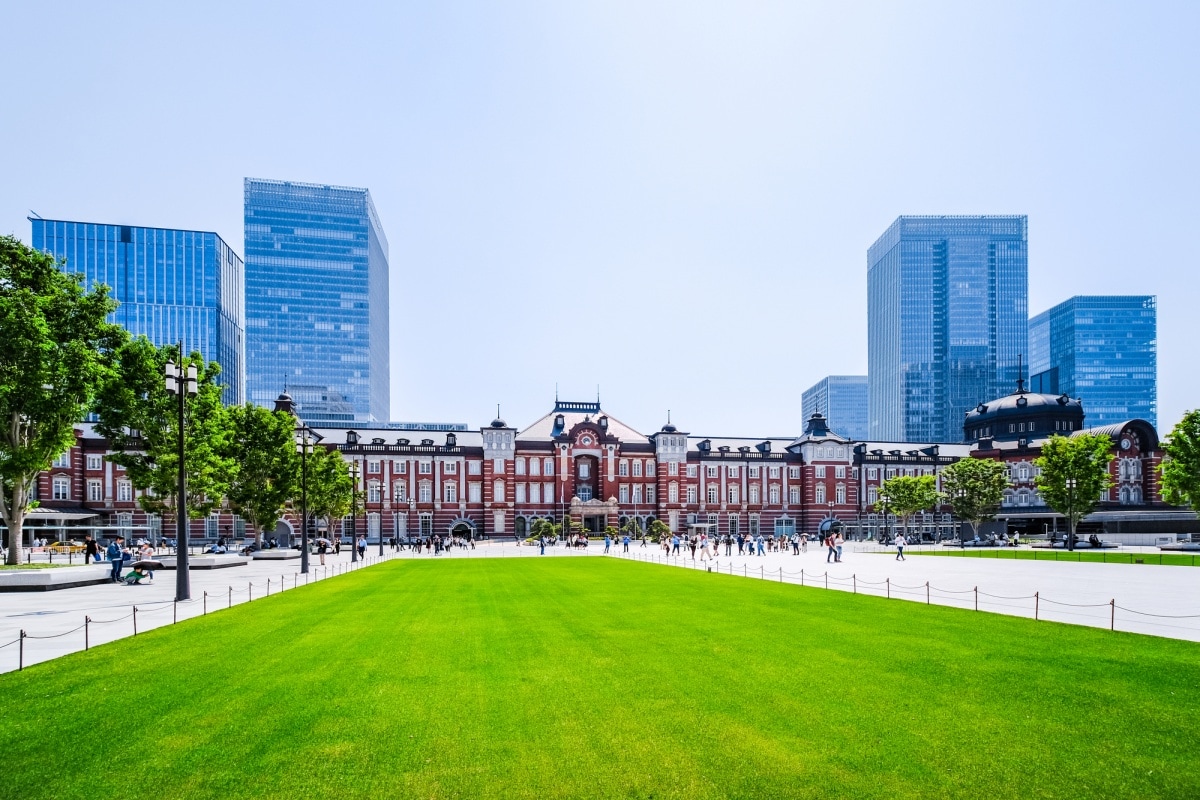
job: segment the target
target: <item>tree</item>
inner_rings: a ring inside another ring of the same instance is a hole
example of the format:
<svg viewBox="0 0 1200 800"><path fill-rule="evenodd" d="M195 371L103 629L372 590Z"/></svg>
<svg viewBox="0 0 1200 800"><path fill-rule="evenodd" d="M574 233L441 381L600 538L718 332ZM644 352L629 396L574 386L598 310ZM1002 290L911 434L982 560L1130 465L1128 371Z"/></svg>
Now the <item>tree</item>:
<svg viewBox="0 0 1200 800"><path fill-rule="evenodd" d="M299 478L298 457L294 435L295 419L285 411L272 411L250 404L229 408L229 435L226 441L226 455L236 463L237 468L228 487L227 496L231 509L245 519L254 533L257 544L261 547L263 532L274 529L285 506L292 497Z"/></svg>
<svg viewBox="0 0 1200 800"><path fill-rule="evenodd" d="M1112 483L1108 464L1113 460L1111 439L1108 435L1079 433L1068 437L1053 435L1043 444L1040 456L1033 462L1039 471L1034 483L1042 497L1049 506L1065 516L1068 522L1067 549L1073 549L1077 523L1092 510Z"/></svg>
<svg viewBox="0 0 1200 800"><path fill-rule="evenodd" d="M112 354L128 335L106 318L118 305L108 296L108 287L101 285L85 291L81 276L64 273L51 255L33 250L11 236L0 237L0 514L8 530L7 564L17 564L21 561L25 518L31 506L32 487L39 474L74 443L74 426L82 419L109 372Z"/></svg>
<svg viewBox="0 0 1200 800"><path fill-rule="evenodd" d="M98 394L95 408L98 418L95 429L108 440L113 452L108 459L125 468L128 479L140 493L139 504L148 514L178 513L178 397L166 390L163 368L169 360L184 368L197 367L197 395L185 397L184 416L184 463L187 476L187 515L192 518L205 518L221 504L238 467L229 455L229 417L221 401L223 386L217 379L221 368L215 361L205 364L199 352L181 360L178 345L155 346L143 335L127 341L117 352L114 372Z"/></svg>
<svg viewBox="0 0 1200 800"><path fill-rule="evenodd" d="M326 521L326 528L332 536L335 520L344 519L353 509L355 513L363 510L363 494L356 486L350 474L349 465L335 448L316 446L307 456L306 494L308 516ZM301 505L304 476L300 473L304 465L298 456L295 462L296 470L292 493L293 509L299 509Z"/></svg>
<svg viewBox="0 0 1200 800"><path fill-rule="evenodd" d="M654 542L661 542L664 537L670 537L671 533L667 525L658 519L652 519L648 527L648 532Z"/></svg>
<svg viewBox="0 0 1200 800"><path fill-rule="evenodd" d="M971 524L973 534L977 535L980 524L993 518L1003 501L1004 493L1009 484L1007 470L1004 464L993 460L967 457L946 467L941 474L943 494L949 501L955 514L961 519Z"/></svg>
<svg viewBox="0 0 1200 800"><path fill-rule="evenodd" d="M1164 500L1173 504L1188 505L1200 514L1200 410L1193 410L1185 413L1180 422L1175 425L1164 446L1165 457L1160 467L1162 493Z"/></svg>
<svg viewBox="0 0 1200 800"><path fill-rule="evenodd" d="M939 501L939 494L936 487L936 479L930 475L920 476L899 476L888 479L882 485L880 494L887 497L887 506L901 519L904 533L908 533L908 520L915 514L933 506Z"/></svg>

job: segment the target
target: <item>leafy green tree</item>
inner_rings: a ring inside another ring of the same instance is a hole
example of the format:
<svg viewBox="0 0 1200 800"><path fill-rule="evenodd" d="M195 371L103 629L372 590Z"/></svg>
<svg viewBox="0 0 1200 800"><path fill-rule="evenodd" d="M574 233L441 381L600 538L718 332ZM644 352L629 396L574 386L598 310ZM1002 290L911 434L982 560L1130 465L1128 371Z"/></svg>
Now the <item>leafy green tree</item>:
<svg viewBox="0 0 1200 800"><path fill-rule="evenodd" d="M955 514L961 519L971 524L973 533L977 534L979 525L993 518L1003 502L1004 492L1009 484L1007 470L1004 464L993 460L967 457L950 465L941 472L943 494L950 503Z"/></svg>
<svg viewBox="0 0 1200 800"><path fill-rule="evenodd" d="M363 511L363 492L356 487L349 470L349 464L337 449L317 446L307 455L307 507L310 518L325 521L327 529L332 536L334 529L334 523L350 514L353 508L356 514ZM301 508L301 494L304 482L301 472L302 460L297 456L291 504L298 515Z"/></svg>
<svg viewBox="0 0 1200 800"><path fill-rule="evenodd" d="M538 518L530 525L529 532L530 537L536 539L544 536L552 538L558 537L562 531L562 526L548 519L542 518Z"/></svg>
<svg viewBox="0 0 1200 800"><path fill-rule="evenodd" d="M1165 457L1160 467L1162 495L1165 500L1172 504L1189 505L1200 514L1200 410L1193 410L1185 413L1180 422L1175 425L1164 446Z"/></svg>
<svg viewBox="0 0 1200 800"><path fill-rule="evenodd" d="M652 519L648 527L648 532L654 542L658 543L662 541L664 537L670 538L671 533L669 527L659 519Z"/></svg>
<svg viewBox="0 0 1200 800"><path fill-rule="evenodd" d="M178 345L154 346L145 336L138 336L117 349L115 371L98 394L95 408L98 418L95 429L107 439L114 451L108 458L123 467L133 487L142 490L138 503L149 514L177 514L178 443L180 434L178 420L178 397L166 390L163 368L169 360L185 369L195 365L197 372L197 394L184 399L184 464L187 476L187 515L192 518L204 518L221 505L237 467L231 453L229 416L221 401L223 386L218 380L220 368L216 362L204 363L200 354L194 352L181 362Z"/></svg>
<svg viewBox="0 0 1200 800"><path fill-rule="evenodd" d="M283 411L271 411L259 406L248 404L228 409L230 435L226 441L226 455L236 463L237 468L228 487L227 496L231 509L245 519L254 533L257 544L261 546L264 532L274 529L285 507L294 494L294 489L299 478L299 458L294 437L295 421L293 416Z"/></svg>
<svg viewBox="0 0 1200 800"><path fill-rule="evenodd" d="M109 374L112 354L128 336L122 328L106 321L116 306L104 285L85 291L81 276L64 273L51 255L33 250L11 236L0 237L0 514L8 530L7 564L21 562L25 518L31 506L32 487L39 474L74 443L74 428L90 406L97 390Z"/></svg>
<svg viewBox="0 0 1200 800"><path fill-rule="evenodd" d="M901 519L904 533L907 537L909 519L917 513L934 506L940 500L935 478L929 474L920 476L897 476L886 480L881 487L880 494L886 494L888 508Z"/></svg>
<svg viewBox="0 0 1200 800"><path fill-rule="evenodd" d="M1033 462L1040 471L1034 482L1042 497L1049 506L1065 516L1068 522L1068 548L1073 549L1077 523L1092 510L1112 483L1108 465L1113 459L1111 437L1101 434L1077 434L1067 437L1055 434L1043 444L1040 456Z"/></svg>

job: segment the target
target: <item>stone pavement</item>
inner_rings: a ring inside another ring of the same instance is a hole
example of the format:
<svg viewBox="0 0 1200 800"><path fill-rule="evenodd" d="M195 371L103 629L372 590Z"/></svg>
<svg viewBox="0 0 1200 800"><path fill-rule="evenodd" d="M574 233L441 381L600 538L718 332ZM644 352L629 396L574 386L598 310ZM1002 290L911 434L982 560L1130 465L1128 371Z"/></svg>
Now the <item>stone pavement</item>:
<svg viewBox="0 0 1200 800"><path fill-rule="evenodd" d="M907 548L905 561L896 561L894 547L883 551L876 545L848 544L841 564L826 563L826 549L810 542L807 554L770 553L763 557L735 555L725 558L723 546L710 567L716 572L844 591L973 609L1019 616L1099 627L1200 642L1200 567L1090 563L925 556L913 552L934 547ZM633 547L626 557L706 570L710 566L689 557L662 561L662 551L652 544L646 548ZM1119 552L1133 551L1158 554L1157 548L1128 548Z"/></svg>
<svg viewBox="0 0 1200 800"><path fill-rule="evenodd" d="M609 555L735 575L924 602L984 611L1107 628L1200 642L1200 567L934 557L912 554L904 563L872 546L848 544L841 564L827 564L824 549L811 543L807 554L772 553L763 557L719 555L709 563L682 557L663 560L662 551L652 543L644 549L633 543L627 556L614 544ZM0 593L0 672L18 669L21 629L26 631L22 660L26 666L84 649L86 632L88 647L134 635L133 605L137 605L137 632L238 604L305 585L296 561L250 561L244 566L191 572L192 601L174 604L175 572L159 571L154 585L126 586L107 584L48 592ZM447 559L537 557L539 548L487 541L473 550L456 549ZM327 557L324 569L313 555L308 581L335 579L351 569L349 552ZM547 548L546 556L602 556L603 545L594 543L583 553L560 547ZM386 551L384 558L436 558L430 554ZM364 564L354 566L365 569L380 561L375 547Z"/></svg>

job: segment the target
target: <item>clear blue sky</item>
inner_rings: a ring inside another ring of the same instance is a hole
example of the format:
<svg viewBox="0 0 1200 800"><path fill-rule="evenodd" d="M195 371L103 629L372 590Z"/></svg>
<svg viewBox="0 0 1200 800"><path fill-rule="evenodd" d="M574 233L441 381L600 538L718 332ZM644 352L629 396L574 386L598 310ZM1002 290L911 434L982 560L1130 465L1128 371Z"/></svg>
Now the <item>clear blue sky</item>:
<svg viewBox="0 0 1200 800"><path fill-rule="evenodd" d="M556 382L564 399L591 399L599 383L606 410L645 432L661 426L668 408L680 429L714 435L786 435L801 431L800 393L825 374L864 374L866 367L866 248L899 214L1028 214L1031 314L1078 293L1153 293L1159 296L1159 412L1164 431L1200 401L1196 323L1200 302L1194 235L1200 218L1199 3L655 3L7 3L1 12L0 231L29 239L29 210L47 217L213 230L242 252L242 177L251 176L369 187L391 243L393 417L488 423L498 401L508 422L523 426L550 408Z"/></svg>

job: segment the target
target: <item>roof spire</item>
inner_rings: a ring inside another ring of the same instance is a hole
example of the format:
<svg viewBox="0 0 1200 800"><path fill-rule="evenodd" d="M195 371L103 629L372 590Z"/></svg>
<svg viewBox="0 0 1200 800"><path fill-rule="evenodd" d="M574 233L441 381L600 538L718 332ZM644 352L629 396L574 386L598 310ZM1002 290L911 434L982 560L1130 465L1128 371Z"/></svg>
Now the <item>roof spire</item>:
<svg viewBox="0 0 1200 800"><path fill-rule="evenodd" d="M1017 390L1017 394L1025 394L1023 372L1023 354L1018 354L1018 367Z"/></svg>

